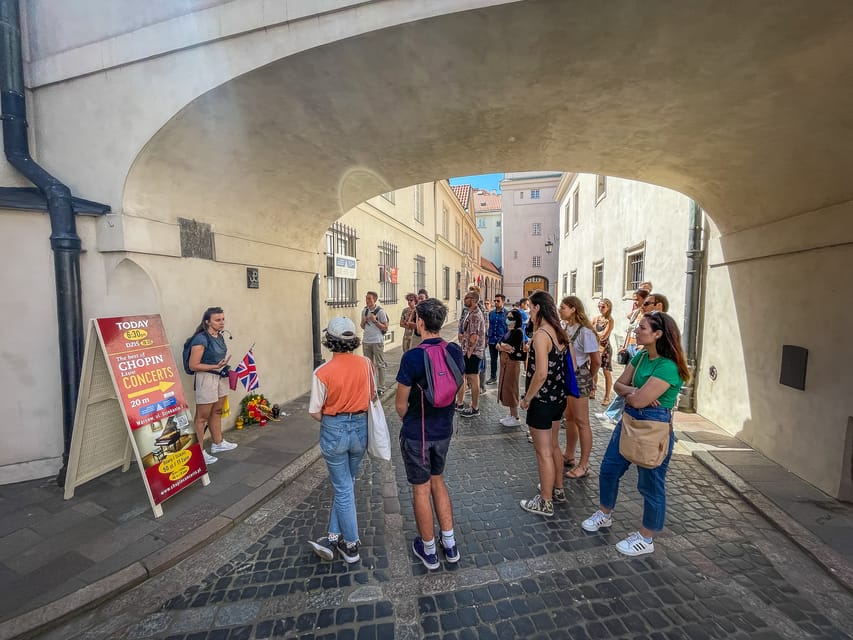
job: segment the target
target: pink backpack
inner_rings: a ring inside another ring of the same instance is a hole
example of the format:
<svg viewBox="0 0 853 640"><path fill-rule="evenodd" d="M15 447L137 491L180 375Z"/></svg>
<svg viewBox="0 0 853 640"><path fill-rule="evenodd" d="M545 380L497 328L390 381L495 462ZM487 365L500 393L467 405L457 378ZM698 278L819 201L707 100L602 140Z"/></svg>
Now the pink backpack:
<svg viewBox="0 0 853 640"><path fill-rule="evenodd" d="M455 402L455 397L463 382L463 374L456 362L447 350L447 342L442 340L439 344L428 344L422 343L417 347L424 351L424 361L427 383L426 388L421 387L423 396L430 405L436 408L446 407Z"/></svg>

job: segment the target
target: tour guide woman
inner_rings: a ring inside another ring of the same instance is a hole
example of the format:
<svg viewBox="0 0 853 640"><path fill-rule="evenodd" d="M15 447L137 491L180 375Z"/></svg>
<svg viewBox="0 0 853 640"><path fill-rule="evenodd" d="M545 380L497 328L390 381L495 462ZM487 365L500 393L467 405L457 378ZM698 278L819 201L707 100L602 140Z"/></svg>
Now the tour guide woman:
<svg viewBox="0 0 853 640"><path fill-rule="evenodd" d="M219 460L212 453L220 453L234 449L237 445L222 438L221 415L223 406L229 390L229 385L226 366L229 359L224 338L221 333L225 326L225 317L222 307L210 307L204 312L202 322L196 329L191 345L189 367L194 373L194 385L196 400L196 409L194 421L194 427L207 466ZM209 428L212 440L210 455L203 448L205 425Z"/></svg>
<svg viewBox="0 0 853 640"><path fill-rule="evenodd" d="M329 323L322 342L333 354L331 360L319 366L313 373L309 410L311 417L320 422L320 450L326 463L334 494L330 515L327 535L308 542L315 554L326 560L333 560L336 552L349 564L360 561L358 526L354 492L354 482L367 447L369 403L377 394L372 363L368 358L352 352L361 344L354 324L348 317L334 317Z"/></svg>
<svg viewBox="0 0 853 640"><path fill-rule="evenodd" d="M673 411L681 385L690 378L681 345L680 332L671 316L662 312L652 312L643 316L636 331L637 344L644 348L631 360L614 385L615 392L625 398L625 412L637 419L671 423ZM638 489L644 499L643 526L615 546L620 553L631 557L654 552L653 536L664 527L666 500L666 474L675 438L670 428L667 456L659 467L652 469L638 467ZM620 454L619 446L623 423L620 419L611 437L600 467L600 508L593 515L582 523L582 528L591 533L612 525L611 513L616 503L620 479L631 463Z"/></svg>
<svg viewBox="0 0 853 640"><path fill-rule="evenodd" d="M555 443L566 404L565 369L564 357L569 344L569 337L561 326L553 298L545 291L536 291L530 297L531 320L534 330L527 366L526 391L521 401L521 408L527 411L526 421L533 439L539 475L539 493L532 498L521 500L520 506L527 511L549 517L554 515L553 502L566 503L566 498L562 486L562 453Z"/></svg>

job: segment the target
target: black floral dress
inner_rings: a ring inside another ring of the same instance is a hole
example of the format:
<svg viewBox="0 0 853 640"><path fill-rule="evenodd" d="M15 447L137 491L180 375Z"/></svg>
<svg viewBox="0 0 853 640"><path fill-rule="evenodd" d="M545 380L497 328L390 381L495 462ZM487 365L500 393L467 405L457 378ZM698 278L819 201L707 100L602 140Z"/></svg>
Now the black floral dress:
<svg viewBox="0 0 853 640"><path fill-rule="evenodd" d="M546 379L534 399L547 404L564 402L567 396L565 381L565 356L567 345L560 349L546 330L546 333L551 340L552 346L548 354L548 369ZM528 389L536 369L536 359L531 346L531 352L527 360L525 389Z"/></svg>

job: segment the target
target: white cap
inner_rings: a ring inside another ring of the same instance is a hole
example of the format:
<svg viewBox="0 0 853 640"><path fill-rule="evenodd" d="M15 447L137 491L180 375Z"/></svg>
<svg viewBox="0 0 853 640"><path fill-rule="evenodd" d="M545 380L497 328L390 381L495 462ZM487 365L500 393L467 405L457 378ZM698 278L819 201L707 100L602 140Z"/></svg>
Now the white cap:
<svg viewBox="0 0 853 640"><path fill-rule="evenodd" d="M331 319L326 330L327 333L332 336L341 339L349 340L356 337L356 328L352 320L346 317L336 317Z"/></svg>

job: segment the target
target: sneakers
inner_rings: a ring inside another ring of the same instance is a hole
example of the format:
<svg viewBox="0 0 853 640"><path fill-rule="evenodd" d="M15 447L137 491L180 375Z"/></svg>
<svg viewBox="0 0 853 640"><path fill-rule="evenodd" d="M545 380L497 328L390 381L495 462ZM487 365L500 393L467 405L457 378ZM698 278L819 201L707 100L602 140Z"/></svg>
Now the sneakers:
<svg viewBox="0 0 853 640"><path fill-rule="evenodd" d="M608 414L604 413L595 413L594 416L599 419L605 421L609 422L613 424L616 424L616 420L615 422Z"/></svg>
<svg viewBox="0 0 853 640"><path fill-rule="evenodd" d="M488 385L497 383L497 379L494 377L492 377L487 380L486 381L487 386Z"/></svg>
<svg viewBox="0 0 853 640"><path fill-rule="evenodd" d="M420 536L416 536L413 541L412 545L412 549L417 558L421 560L421 561L428 570L433 570L440 567L436 554L428 554L425 552L423 540Z"/></svg>
<svg viewBox="0 0 853 640"><path fill-rule="evenodd" d="M508 427L518 427L522 425L521 421L519 419L512 416L506 416L499 421L501 425Z"/></svg>
<svg viewBox="0 0 853 640"><path fill-rule="evenodd" d="M449 563L455 563L459 562L460 558L460 554L456 545L451 546L453 547L447 548L442 543L441 548L443 549L446 561Z"/></svg>
<svg viewBox="0 0 853 640"><path fill-rule="evenodd" d="M471 407L465 409L461 411L461 417L466 418L470 418L475 417L480 415L479 409Z"/></svg>
<svg viewBox="0 0 853 640"><path fill-rule="evenodd" d="M203 453L204 460L206 465L211 465L218 461L218 458L210 454L206 451L202 449Z"/></svg>
<svg viewBox="0 0 853 640"><path fill-rule="evenodd" d="M558 503L563 504L567 502L566 496L564 488L554 487L552 493L552 499L554 503ZM537 490L541 492L541 484L537 484Z"/></svg>
<svg viewBox="0 0 853 640"><path fill-rule="evenodd" d="M602 528L610 527L612 524L612 519L610 514L604 514L601 510L597 510L592 516L581 523L583 529L589 532L595 532Z"/></svg>
<svg viewBox="0 0 853 640"><path fill-rule="evenodd" d="M529 512L538 514L549 517L554 516L553 500L544 500L538 494L531 499L520 500L520 504L521 508Z"/></svg>
<svg viewBox="0 0 853 640"><path fill-rule="evenodd" d="M219 453L235 449L238 445L234 443L229 442L223 438L220 443L212 443L210 449L212 453Z"/></svg>
<svg viewBox="0 0 853 640"><path fill-rule="evenodd" d="M455 406L455 410L460 413L464 411L465 410L465 406L464 403L457 403Z"/></svg>
<svg viewBox="0 0 853 640"><path fill-rule="evenodd" d="M628 556L637 556L655 552L653 542L647 542L639 532L634 532L625 539L615 545L617 550L621 553Z"/></svg>
<svg viewBox="0 0 853 640"><path fill-rule="evenodd" d="M326 536L319 538L315 541L309 540L308 543L312 548L315 554L321 558L330 561L334 559L334 556L336 547L336 543L331 542L328 537Z"/></svg>
<svg viewBox="0 0 853 640"><path fill-rule="evenodd" d="M352 542L348 543L343 540L343 538L339 538L337 545L337 549L343 559L349 564L350 564L360 561L359 549L360 545L359 542Z"/></svg>

